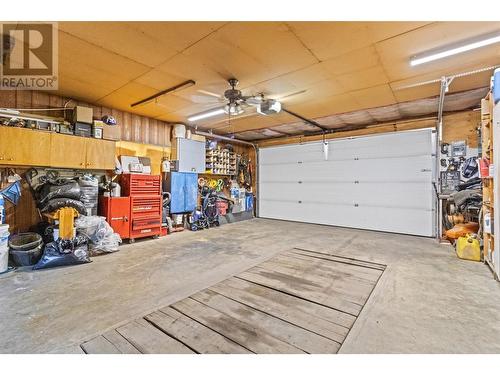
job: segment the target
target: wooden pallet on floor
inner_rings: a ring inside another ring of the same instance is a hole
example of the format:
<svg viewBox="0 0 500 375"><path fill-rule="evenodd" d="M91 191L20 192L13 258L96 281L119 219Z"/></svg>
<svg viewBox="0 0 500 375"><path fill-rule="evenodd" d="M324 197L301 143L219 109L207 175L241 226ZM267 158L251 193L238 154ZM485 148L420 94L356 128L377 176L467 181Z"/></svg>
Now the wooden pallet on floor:
<svg viewBox="0 0 500 375"><path fill-rule="evenodd" d="M259 265L197 293L187 298L96 337L82 344L81 348L88 354L111 353L240 353L337 353L341 345L376 285L386 265L315 251L295 248L280 254Z"/></svg>

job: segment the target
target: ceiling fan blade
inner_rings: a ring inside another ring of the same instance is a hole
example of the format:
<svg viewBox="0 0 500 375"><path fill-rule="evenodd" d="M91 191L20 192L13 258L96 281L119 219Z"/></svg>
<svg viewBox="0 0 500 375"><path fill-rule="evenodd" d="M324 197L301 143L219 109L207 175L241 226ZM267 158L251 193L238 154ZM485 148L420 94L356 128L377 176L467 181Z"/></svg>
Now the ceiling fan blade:
<svg viewBox="0 0 500 375"><path fill-rule="evenodd" d="M204 94L208 96L211 96L217 98L223 99L222 95L209 91L201 89L198 89L197 92Z"/></svg>
<svg viewBox="0 0 500 375"><path fill-rule="evenodd" d="M276 100L282 102L280 101L285 101L290 98L295 96L300 95L308 91L306 90L308 89L304 89L287 95L276 98L273 98Z"/></svg>
<svg viewBox="0 0 500 375"><path fill-rule="evenodd" d="M193 103L200 104L206 104L210 103L215 104L224 102L224 100L215 97L203 95L190 95L189 98Z"/></svg>
<svg viewBox="0 0 500 375"><path fill-rule="evenodd" d="M233 124L226 124L218 126L218 127L213 125L222 124L228 121L228 116L226 115L225 117L220 119L215 122L212 122L213 129L221 129L226 127L233 126ZM254 111L247 112L246 113L235 116L231 116L231 122L236 121L240 119L253 116L258 115L258 112Z"/></svg>
<svg viewBox="0 0 500 375"><path fill-rule="evenodd" d="M256 96L251 96L243 97L243 103L248 105L257 106L262 103L263 99L264 98L260 95L254 95Z"/></svg>

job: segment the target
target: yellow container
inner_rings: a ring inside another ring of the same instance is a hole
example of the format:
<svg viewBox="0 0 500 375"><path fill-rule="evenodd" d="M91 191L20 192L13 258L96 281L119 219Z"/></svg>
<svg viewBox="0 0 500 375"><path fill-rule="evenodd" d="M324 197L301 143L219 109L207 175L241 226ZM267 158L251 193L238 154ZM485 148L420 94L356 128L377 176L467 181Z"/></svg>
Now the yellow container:
<svg viewBox="0 0 500 375"><path fill-rule="evenodd" d="M475 235L468 234L458 238L455 245L456 249L457 256L462 259L476 261L480 261L480 245L479 241Z"/></svg>

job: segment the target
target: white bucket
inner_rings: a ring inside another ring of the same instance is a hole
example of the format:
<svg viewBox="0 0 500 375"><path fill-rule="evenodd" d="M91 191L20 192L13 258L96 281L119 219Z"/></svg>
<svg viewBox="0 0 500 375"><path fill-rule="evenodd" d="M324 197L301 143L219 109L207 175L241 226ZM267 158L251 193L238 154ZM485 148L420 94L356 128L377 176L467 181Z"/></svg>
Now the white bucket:
<svg viewBox="0 0 500 375"><path fill-rule="evenodd" d="M175 124L173 127L173 132L172 130L173 136L173 138L186 138L186 126L182 124Z"/></svg>
<svg viewBox="0 0 500 375"><path fill-rule="evenodd" d="M6 271L7 271L8 267L9 247L7 246L0 246L0 274Z"/></svg>
<svg viewBox="0 0 500 375"><path fill-rule="evenodd" d="M9 228L9 225L7 224L0 224L0 246L4 246L4 245L8 247Z"/></svg>
<svg viewBox="0 0 500 375"><path fill-rule="evenodd" d="M7 271L8 267L9 248L8 243L9 233L8 228L9 230L9 225L5 224L0 224L0 273Z"/></svg>

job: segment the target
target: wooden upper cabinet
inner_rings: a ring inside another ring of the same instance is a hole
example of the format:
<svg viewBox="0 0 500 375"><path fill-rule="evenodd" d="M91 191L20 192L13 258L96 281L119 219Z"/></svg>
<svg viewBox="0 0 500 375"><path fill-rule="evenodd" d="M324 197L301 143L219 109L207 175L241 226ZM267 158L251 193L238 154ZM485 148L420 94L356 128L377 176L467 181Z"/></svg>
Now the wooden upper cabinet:
<svg viewBox="0 0 500 375"><path fill-rule="evenodd" d="M86 162L86 138L76 136L53 133L50 135L52 136L50 148L50 165L53 167L77 169L84 169Z"/></svg>
<svg viewBox="0 0 500 375"><path fill-rule="evenodd" d="M86 162L85 167L89 169L114 170L115 166L115 160L116 146L114 141L109 141L90 138L86 138Z"/></svg>
<svg viewBox="0 0 500 375"><path fill-rule="evenodd" d="M34 131L30 129L0 126L0 164L7 165L50 166L50 155L51 133L40 131Z"/></svg>
<svg viewBox="0 0 500 375"><path fill-rule="evenodd" d="M9 165L32 166L77 169L111 170L115 169L115 157L116 149L115 142L92 138L88 138L49 132L20 128L0 126L0 165Z"/></svg>

